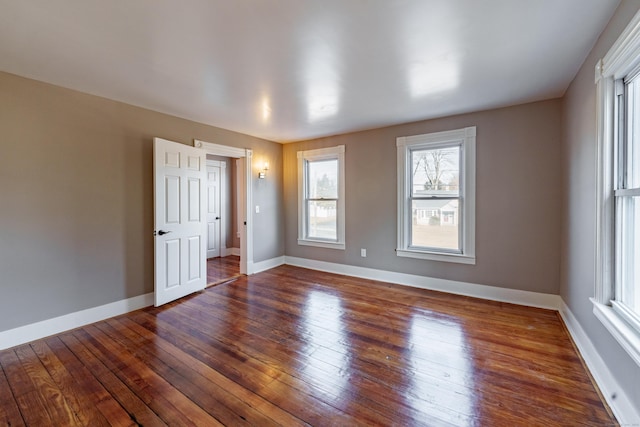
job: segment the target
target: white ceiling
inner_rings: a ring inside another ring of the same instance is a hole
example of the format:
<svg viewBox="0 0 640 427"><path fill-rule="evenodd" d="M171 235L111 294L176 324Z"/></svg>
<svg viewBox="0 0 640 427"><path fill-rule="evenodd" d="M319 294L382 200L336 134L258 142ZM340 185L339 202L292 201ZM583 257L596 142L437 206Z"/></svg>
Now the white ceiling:
<svg viewBox="0 0 640 427"><path fill-rule="evenodd" d="M620 0L107 0L0 0L0 70L274 141L286 142L557 97L563 94Z"/></svg>

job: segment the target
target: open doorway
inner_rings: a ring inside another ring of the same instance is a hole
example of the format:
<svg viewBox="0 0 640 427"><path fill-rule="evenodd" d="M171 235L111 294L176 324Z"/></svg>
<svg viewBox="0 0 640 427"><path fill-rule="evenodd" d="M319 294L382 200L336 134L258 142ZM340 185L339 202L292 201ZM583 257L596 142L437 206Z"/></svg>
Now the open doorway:
<svg viewBox="0 0 640 427"><path fill-rule="evenodd" d="M204 149L211 160L228 159L227 166L228 171L225 175L233 185L230 191L230 197L226 197L227 202L233 204L232 215L227 208L224 216L220 215L220 227L231 234L227 239L220 240L228 244L219 243L220 255L215 257L216 252L206 251L214 257L207 264L211 264L211 278L208 270L208 283L219 281L238 274L251 274L253 269L253 236L249 210L252 195L251 182L251 172L252 150L221 145L198 140L194 140L195 147ZM221 188L230 188L224 184ZM202 255L207 258L207 253Z"/></svg>
<svg viewBox="0 0 640 427"><path fill-rule="evenodd" d="M230 281L240 276L240 229L243 227L240 214L242 207L238 189L238 175L236 171L240 159L207 154L206 166L207 176L206 183L207 189L206 193L207 251L207 287Z"/></svg>

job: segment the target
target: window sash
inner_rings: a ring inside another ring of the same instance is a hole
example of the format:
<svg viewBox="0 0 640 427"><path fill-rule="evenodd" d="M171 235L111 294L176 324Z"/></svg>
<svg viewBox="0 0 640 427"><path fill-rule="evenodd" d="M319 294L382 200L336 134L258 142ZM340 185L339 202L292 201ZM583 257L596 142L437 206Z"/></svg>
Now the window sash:
<svg viewBox="0 0 640 427"><path fill-rule="evenodd" d="M312 197L308 196L312 193L310 170L312 164L333 161L339 162L338 155L325 157L320 159L308 160L304 160L305 176L305 210L304 214L305 228L305 239L310 240L314 240L330 242L338 242L338 219L336 218L335 228L333 229L331 234L335 234L335 238L324 237L316 235L312 235L313 228L311 223L312 219L311 212L313 202L332 201L336 202L336 217L339 202L339 198ZM339 183L340 178L339 171L337 171L336 184L336 193L338 193Z"/></svg>
<svg viewBox="0 0 640 427"><path fill-rule="evenodd" d="M408 193L409 197L421 197L419 196L415 196L415 184L416 171L413 170L413 157L416 152L446 150L452 148L456 148L458 152L457 160L458 188L455 196L452 193L434 194L432 192L438 190L430 189L426 191L431 193L424 196L426 198L452 197L462 197L464 186L463 172L464 166L464 147L461 141L452 142L448 142L436 144L433 143L419 144L412 146L408 151L407 159L408 163L406 173L410 173L410 186L408 189ZM438 181L441 177L435 177Z"/></svg>
<svg viewBox="0 0 640 427"><path fill-rule="evenodd" d="M412 250L435 252L439 252L451 254L463 254L463 239L464 221L462 220L463 216L463 202L461 197L433 197L427 198L409 197L408 204L408 209L405 210L410 218L406 219L409 225L409 231L408 236L409 240L408 244L408 248ZM441 246L425 246L414 244L413 238L414 234L413 214L412 211L413 201L419 201L422 200L454 200L458 201L458 223L456 227L457 229L457 249L454 249Z"/></svg>
<svg viewBox="0 0 640 427"><path fill-rule="evenodd" d="M331 200L327 199L308 199L306 203L306 232L305 239L331 242L338 242L338 225L337 220L338 200L336 199ZM335 235L335 238L331 237L327 237L320 235L318 224L312 224L312 219L317 217L313 217L310 213L314 210L313 205L317 202L330 202L335 201L335 226L330 229L326 234ZM313 230L317 233L312 234Z"/></svg>
<svg viewBox="0 0 640 427"><path fill-rule="evenodd" d="M635 72L635 76L615 81L616 106L615 111L617 129L615 133L614 156L614 172L617 176L616 185L613 190L614 204L615 251L614 255L615 271L611 304L615 311L640 333L640 303L633 301L634 308L630 306L630 295L637 295L640 291L640 282L634 279L640 272L640 267L636 266L634 254L638 249L634 244L636 237L636 229L640 224L635 220L639 217L633 214L636 209L640 209L640 187L633 187L637 182L638 171L633 169L639 166L633 162L633 157L637 155L634 151L640 144L634 140L640 137L638 130L640 126L640 112L636 110L637 98L637 86L640 81L640 77Z"/></svg>
<svg viewBox="0 0 640 427"><path fill-rule="evenodd" d="M409 226L408 235L408 248L412 250L447 253L452 254L463 254L463 214L462 210L464 194L464 160L463 162L464 150L463 143L459 141L454 142L430 143L413 145L408 151L407 162L407 168L405 172L408 176L410 184L407 190L407 208L405 212L406 217L405 220ZM458 200L458 206L457 244L455 249L442 246L425 246L414 243L413 201L444 201L446 200ZM415 193L416 181L415 183L416 174L414 170L414 154L418 152L429 151L445 150L451 148L457 148L457 163L458 187L456 196L448 195L431 194L423 196L416 196Z"/></svg>

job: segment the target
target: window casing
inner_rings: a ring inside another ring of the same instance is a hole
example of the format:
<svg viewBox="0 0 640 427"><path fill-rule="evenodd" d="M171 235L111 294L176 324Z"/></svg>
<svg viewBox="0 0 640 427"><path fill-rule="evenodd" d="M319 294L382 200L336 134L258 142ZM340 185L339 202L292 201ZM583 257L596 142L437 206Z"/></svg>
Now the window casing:
<svg viewBox="0 0 640 427"><path fill-rule="evenodd" d="M639 366L640 364L640 13L638 13L607 54L596 66L598 137L597 186L597 200L596 285L594 299L594 313Z"/></svg>
<svg viewBox="0 0 640 427"><path fill-rule="evenodd" d="M470 127L457 130L397 138L398 180L398 239L396 252L397 256L471 264L475 264L475 143L476 127Z"/></svg>
<svg viewBox="0 0 640 427"><path fill-rule="evenodd" d="M297 152L298 160L298 244L345 250L345 194L344 161L345 146L341 146Z"/></svg>

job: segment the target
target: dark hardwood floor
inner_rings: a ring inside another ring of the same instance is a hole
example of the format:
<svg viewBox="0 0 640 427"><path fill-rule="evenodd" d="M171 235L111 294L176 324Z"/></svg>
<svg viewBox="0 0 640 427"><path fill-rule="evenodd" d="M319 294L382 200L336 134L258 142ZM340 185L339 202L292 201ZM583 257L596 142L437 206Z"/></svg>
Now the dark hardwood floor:
<svg viewBox="0 0 640 427"><path fill-rule="evenodd" d="M207 285L209 286L225 282L230 279L235 278L240 276L240 270L239 265L240 257L231 255L226 257L221 257L211 258L207 260Z"/></svg>
<svg viewBox="0 0 640 427"><path fill-rule="evenodd" d="M604 426L616 424L601 399L556 312L439 293L283 266L248 277L244 276L159 308L152 307L0 352L0 425L23 425L110 425L349 426L360 425L417 426Z"/></svg>

